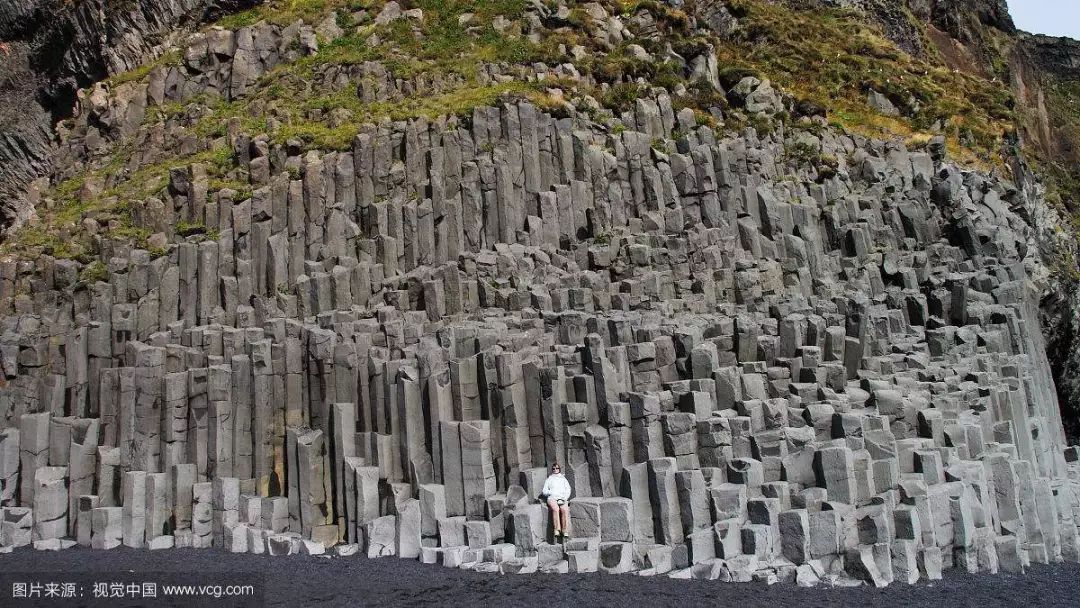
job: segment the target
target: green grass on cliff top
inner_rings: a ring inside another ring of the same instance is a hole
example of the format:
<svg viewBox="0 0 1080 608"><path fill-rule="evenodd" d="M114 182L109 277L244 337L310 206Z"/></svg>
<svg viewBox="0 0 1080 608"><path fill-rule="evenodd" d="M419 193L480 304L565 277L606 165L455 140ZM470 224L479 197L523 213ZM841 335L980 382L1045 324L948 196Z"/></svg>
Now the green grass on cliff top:
<svg viewBox="0 0 1080 608"><path fill-rule="evenodd" d="M549 33L537 44L520 33L527 0L402 0L403 9L421 8L423 20L401 19L380 27L371 22L385 3L381 0L274 0L253 9L222 18L216 25L236 29L264 21L281 24L318 23L334 10L344 36L321 42L318 54L279 66L261 79L247 96L230 101L192 100L150 109L148 120L179 120L209 143L225 135L231 120L252 135L269 132L275 142L298 140L313 149L347 149L363 122L466 114L477 106L492 105L507 94L531 99L543 105L547 99L540 84L515 81L494 84L478 82L478 69L485 63L529 64L570 61L564 50L575 43L587 46L587 57L574 63L579 70L615 87L588 91L608 106L619 109L621 91L641 92L637 85L617 84L638 77L671 90L687 81L673 63L630 59L625 45L603 50L591 42L581 2L571 1L571 25ZM729 39L693 37L686 13L651 0L602 0L608 11L630 16L640 9L649 9L663 36L646 44L655 57L664 57L659 46L668 43L689 59L707 43L716 48L723 79L730 85L741 75L752 74L769 79L797 99L827 108L830 122L849 131L875 137L900 137L919 144L938 132L947 135L950 149L964 162L994 165L1005 134L1012 129L1012 100L1005 85L947 70L931 61L908 56L852 13L833 9L797 10L758 0L729 0L727 4L740 23ZM211 150L169 159L131 172L119 171L131 159L119 144L105 162L57 185L48 195L56 202L42 213L42 222L5 243L3 250L41 251L62 257L86 257L90 247L73 237L82 218L95 216L109 220L112 236L147 236L130 222L129 207L156 193L171 167L210 160L211 189L242 186ZM364 103L347 87L342 91L316 90L311 81L316 70L329 65L347 65L378 60L398 78L410 78L423 72L454 76L458 84L440 92L388 102ZM901 117L887 117L869 107L865 96L873 88L910 109ZM708 118L712 106L724 106L724 99L695 93L676 101ZM177 60L178 52L109 81L113 84L142 80L153 66ZM102 194L88 198L79 194L87 178L108 182ZM511 25L497 32L492 23L501 15Z"/></svg>
<svg viewBox="0 0 1080 608"><path fill-rule="evenodd" d="M339 11L337 22L347 33L333 41L323 41L317 54L278 66L258 81L248 94L235 100L196 98L181 104L167 104L148 109L146 121L178 121L208 145L207 150L172 157L131 170L132 146L121 143L83 172L58 183L45 195L50 204L39 209L39 221L18 231L0 246L0 253L31 255L43 253L57 257L90 261L97 246L79 227L84 218L95 218L109 236L145 248L148 231L132 224L131 207L164 190L171 169L198 163L206 167L211 192L228 188L250 196L250 187L235 179L235 161L223 139L232 123L238 122L241 130L253 135L268 133L274 143L298 141L310 149L333 150L348 149L363 123L468 114L475 107L494 105L507 96L527 98L543 106L550 102L539 84L520 81L490 83L478 81L478 69L486 62L526 63L534 58L536 49L518 34L496 32L491 23L497 15L514 20L524 14L525 0L485 0L480 2L417 0L405 6L425 10L422 22L402 18L382 28L369 23L383 3L336 0L288 0L272 2L221 20L218 25L241 28L261 21L290 24L299 18L309 23L318 22L333 10L367 10L367 16L359 21ZM380 60L396 78L410 78L422 72L453 75L455 83L436 93L409 96L393 101L362 102L351 85L337 91L313 86L314 71L328 65L348 65ZM153 67L177 60L179 53L169 53L162 59L108 80L112 86L144 79ZM475 16L466 23L457 18L468 11Z"/></svg>
<svg viewBox="0 0 1080 608"><path fill-rule="evenodd" d="M919 140L939 133L947 136L950 150L964 161L995 164L1005 135L1014 130L1013 99L1008 85L951 70L931 59L919 59L907 54L852 12L835 9L793 9L760 0L731 0L727 3L741 22L733 37L718 47L719 64L729 71L745 70L769 78L795 97L828 109L831 122L852 131L875 137L897 136ZM911 108L899 117L887 117L871 108L866 99L871 88L887 96L899 107Z"/></svg>
<svg viewBox="0 0 1080 608"><path fill-rule="evenodd" d="M857 13L838 9L801 9L760 0L725 0L740 24L728 39L711 36L706 40L687 40L680 32L665 32L661 42L672 42L676 48L708 41L716 47L721 70L729 74L753 74L769 79L797 98L828 109L831 122L850 131L874 137L899 137L919 143L936 134L944 134L954 155L963 161L984 166L996 163L1004 137L1014 130L1013 99L1006 84L950 70L940 60L914 58L899 49ZM401 7L423 9L422 36L409 36L409 24L401 19L378 31L393 44L394 52L364 46L364 36L352 34L331 43L312 61L346 63L381 60L403 78L424 70L466 73L484 61L531 62L537 54L521 36L509 37L496 32L489 26L496 15L519 20L527 8L526 0L400 0ZM313 24L337 9L339 23L349 29L358 10L373 18L385 3L380 0L273 0L267 4L221 19L220 26L236 28L263 20L284 25L300 19ZM651 0L600 0L609 11L629 16L639 9L648 9L658 21L686 18L686 12L692 12L695 0L689 0L685 12ZM881 92L905 111L901 117L888 117L868 106L867 95L871 89ZM610 57L618 53L590 49L589 59L576 62L582 72L611 66ZM574 26L581 28L582 1L569 0ZM656 75L657 84L664 85L665 65L637 71ZM467 26L458 22L458 17L468 12L475 16ZM573 38L588 46L587 35ZM923 26L908 14L914 27Z"/></svg>

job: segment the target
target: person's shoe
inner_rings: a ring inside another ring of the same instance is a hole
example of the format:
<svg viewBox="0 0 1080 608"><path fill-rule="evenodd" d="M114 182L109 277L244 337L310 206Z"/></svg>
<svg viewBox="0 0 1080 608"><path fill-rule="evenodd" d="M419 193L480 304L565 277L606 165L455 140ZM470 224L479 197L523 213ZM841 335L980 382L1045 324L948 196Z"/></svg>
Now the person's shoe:
<svg viewBox="0 0 1080 608"><path fill-rule="evenodd" d="M556 530L554 533L554 540L558 543L562 535L560 531Z"/></svg>

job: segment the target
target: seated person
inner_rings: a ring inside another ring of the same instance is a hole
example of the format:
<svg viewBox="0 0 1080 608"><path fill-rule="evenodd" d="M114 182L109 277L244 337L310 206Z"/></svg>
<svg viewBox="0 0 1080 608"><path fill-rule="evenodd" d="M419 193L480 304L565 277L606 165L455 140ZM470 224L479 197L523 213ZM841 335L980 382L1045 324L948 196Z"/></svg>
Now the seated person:
<svg viewBox="0 0 1080 608"><path fill-rule="evenodd" d="M560 536L564 538L569 538L569 510L568 503L571 493L570 483L562 473L560 465L556 462L552 467L552 472L545 482L541 493L551 510L555 539L559 540Z"/></svg>

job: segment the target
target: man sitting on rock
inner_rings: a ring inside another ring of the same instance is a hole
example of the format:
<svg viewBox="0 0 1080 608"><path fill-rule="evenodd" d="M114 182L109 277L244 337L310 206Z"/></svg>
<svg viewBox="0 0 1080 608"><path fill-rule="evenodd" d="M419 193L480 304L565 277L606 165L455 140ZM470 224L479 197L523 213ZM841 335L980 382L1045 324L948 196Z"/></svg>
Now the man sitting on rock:
<svg viewBox="0 0 1080 608"><path fill-rule="evenodd" d="M541 494L551 510L555 539L558 542L562 536L563 541L569 536L569 510L568 503L571 493L570 483L562 473L560 465L556 462L552 467L552 474L545 480Z"/></svg>

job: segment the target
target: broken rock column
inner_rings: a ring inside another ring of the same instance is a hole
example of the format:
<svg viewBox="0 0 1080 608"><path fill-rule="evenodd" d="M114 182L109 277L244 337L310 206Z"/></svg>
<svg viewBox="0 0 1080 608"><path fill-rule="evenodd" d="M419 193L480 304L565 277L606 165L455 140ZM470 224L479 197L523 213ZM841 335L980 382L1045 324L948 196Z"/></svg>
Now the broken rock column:
<svg viewBox="0 0 1080 608"><path fill-rule="evenodd" d="M110 549L120 546L123 541L123 507L97 507L92 510L91 537L91 548L96 549Z"/></svg>
<svg viewBox="0 0 1080 608"><path fill-rule="evenodd" d="M78 504L81 496L93 494L94 488L94 478L97 468L98 441L99 421L95 419L75 419L72 424L69 451L68 467L69 481L68 491L69 495L69 534L74 535L76 525L74 514L79 512Z"/></svg>
<svg viewBox="0 0 1080 608"><path fill-rule="evenodd" d="M314 540L327 532L324 528L333 523L333 505L327 491L329 480L325 466L326 458L324 437L322 431L302 428L288 429L289 451L289 492L290 520L294 525L291 530L301 532L305 537Z"/></svg>
<svg viewBox="0 0 1080 608"><path fill-rule="evenodd" d="M663 544L673 545L683 542L684 536L676 478L676 463L675 458L658 458L649 461L649 472L650 498L654 506L654 516L658 535L656 541Z"/></svg>
<svg viewBox="0 0 1080 608"><path fill-rule="evenodd" d="M8 428L0 431L0 507L9 506L14 506L17 497L15 493L18 485L19 465L20 454L19 449L19 430L15 428Z"/></svg>
<svg viewBox="0 0 1080 608"><path fill-rule="evenodd" d="M23 414L20 418L19 439L20 461L20 486L19 505L32 505L34 492L37 486L35 481L37 469L48 465L50 416L48 412L33 414Z"/></svg>
<svg viewBox="0 0 1080 608"><path fill-rule="evenodd" d="M92 533L93 511L99 507L99 501L97 496L93 495L83 495L78 497L75 531L75 537L78 545L88 547L92 546Z"/></svg>
<svg viewBox="0 0 1080 608"><path fill-rule="evenodd" d="M145 510L146 488L146 475L144 471L130 471L124 474L122 484L123 526L123 544L128 547L135 548L143 548L145 540Z"/></svg>
<svg viewBox="0 0 1080 608"><path fill-rule="evenodd" d="M214 519L213 512L213 484L209 482L199 482L192 485L192 496L193 500L191 528L193 548L208 548L212 546L214 537L213 532Z"/></svg>
<svg viewBox="0 0 1080 608"><path fill-rule="evenodd" d="M461 442L462 476L463 490L466 516L480 518L485 516L485 499L496 492L495 472L491 457L489 423L485 421L464 421L459 425Z"/></svg>
<svg viewBox="0 0 1080 608"><path fill-rule="evenodd" d="M846 447L824 447L815 454L813 465L818 485L827 489L829 501L845 503L851 505L855 503L856 496L854 466L853 458L851 449Z"/></svg>
<svg viewBox="0 0 1080 608"><path fill-rule="evenodd" d="M222 546L225 540L225 529L230 528L239 523L240 491L239 480L235 478L221 477L215 477L212 483L212 533L215 545Z"/></svg>
<svg viewBox="0 0 1080 608"><path fill-rule="evenodd" d="M33 541L63 538L68 534L68 510L69 506L67 482L67 467L42 467L35 471L33 512L34 516Z"/></svg>

